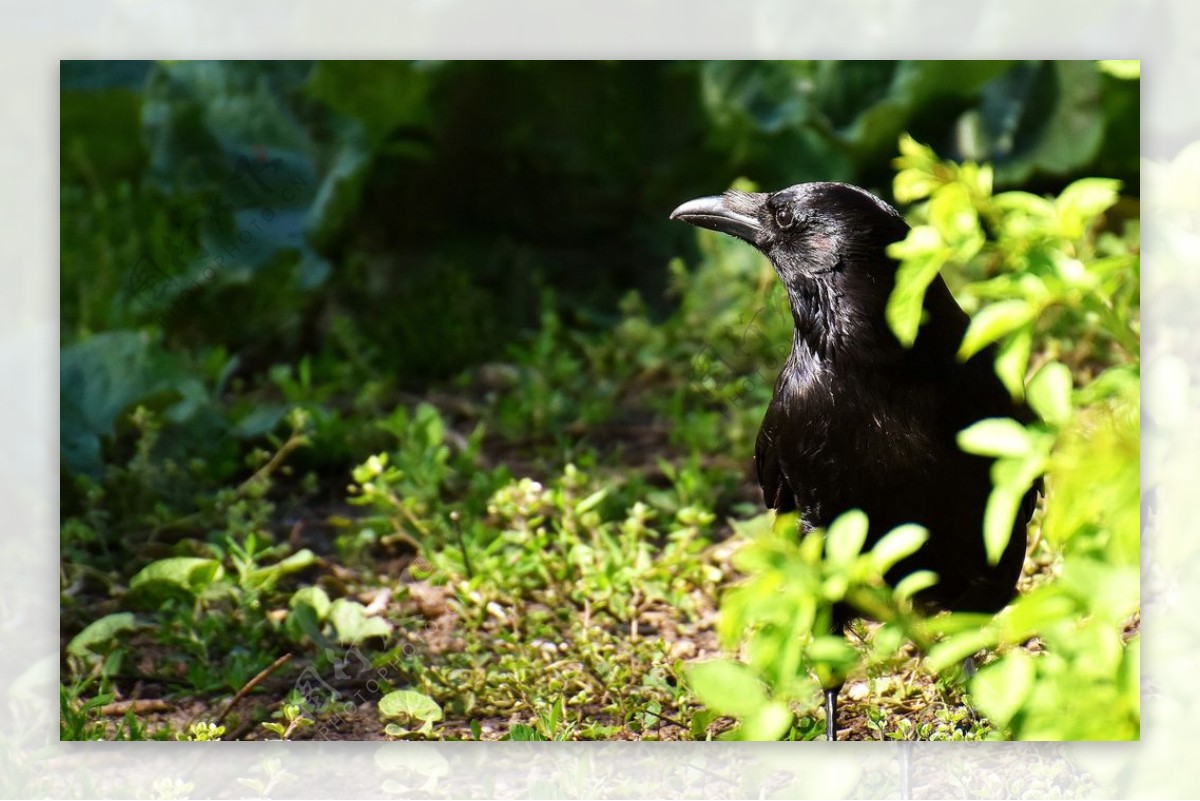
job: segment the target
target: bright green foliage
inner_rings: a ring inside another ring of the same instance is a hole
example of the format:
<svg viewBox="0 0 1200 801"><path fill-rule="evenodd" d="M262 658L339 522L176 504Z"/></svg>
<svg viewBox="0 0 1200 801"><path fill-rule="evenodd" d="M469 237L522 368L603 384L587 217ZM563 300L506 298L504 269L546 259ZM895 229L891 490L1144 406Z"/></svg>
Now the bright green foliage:
<svg viewBox="0 0 1200 801"><path fill-rule="evenodd" d="M207 721L200 721L190 725L186 734L178 739L189 741L219 741L225 733L226 728Z"/></svg>
<svg viewBox="0 0 1200 801"><path fill-rule="evenodd" d="M914 226L907 239L889 250L901 263L896 289L888 305L888 321L902 342L912 343L919 327L924 290L938 269L948 265L947 278L973 317L959 354L964 359L993 343L997 344L996 371L1016 398L1021 396L1035 337L1049 357L1064 359L1070 367L1095 378L1096 367L1123 365L1138 356L1138 228L1134 221L1123 231L1098 229L1097 223L1118 201L1119 182L1091 177L1073 182L1054 200L1015 190L993 195L991 167L938 161L932 151L906 136L901 139L894 193L901 203L916 203L910 214Z"/></svg>
<svg viewBox="0 0 1200 801"><path fill-rule="evenodd" d="M965 359L987 345L997 344L996 370L1015 395L1021 395L1034 342L1042 365L1029 381L1027 401L1040 420L1024 429L1011 421L983 421L962 434L960 442L968 451L1000 457L992 473L997 486L985 534L991 554L997 553L1015 511L1015 500L1033 477L1050 468L1051 484L1046 521L1057 522L1068 508L1071 520L1087 514L1096 525L1136 530L1137 472L1110 470L1093 478L1091 492L1061 492L1053 482L1076 465L1062 451L1085 430L1095 434L1091 447L1074 447L1071 451L1089 471L1100 470L1108 457L1117 465L1137 465L1139 335L1139 257L1137 221L1122 224L1122 215L1107 217L1119 201L1119 183L1103 178L1085 178L1069 184L1057 198L1048 199L1018 191L992 195L988 168L939 162L930 150L905 137L901 142L895 193L907 201L923 201L912 212L920 224L895 253L903 259L890 319L899 336L916 330L918 316L895 299L917 295L922 291L906 284L904 272L911 263L934 259L951 266L959 294L975 313L959 354ZM964 249L954 247L963 229L986 224L991 238ZM1064 548L1077 525L1066 531L1048 524L1046 534ZM1120 551L1121 559L1136 558L1136 549ZM917 246L918 231L925 231L926 244Z"/></svg>
<svg viewBox="0 0 1200 801"><path fill-rule="evenodd" d="M1055 579L1021 596L981 632L948 637L934 649L929 660L934 668L945 666L981 647L1003 649L996 664L983 669L972 683L972 693L994 722L1022 739L1137 739L1140 721L1139 634L1124 631L1139 604L1139 461L1138 386L1135 375L1126 372L1108 397L1096 404L1073 406L1070 420L1058 431L1046 458L1049 493L1040 532L1051 549L1062 557ZM1044 650L1032 656L1017 646L1036 636Z"/></svg>
<svg viewBox="0 0 1200 801"><path fill-rule="evenodd" d="M819 697L818 688L839 686L860 661L860 653L841 636L830 634L834 604L848 603L885 621L900 621L912 615L909 599L930 576L913 574L903 589L892 593L882 577L895 563L918 550L928 535L920 526L899 527L882 538L870 552L862 553L870 524L863 513L854 509L837 518L827 532L814 531L798 538L796 515L764 515L738 527L739 533L752 539L735 554L734 565L749 577L728 591L722 602L718 633L726 647L742 646L746 664L721 659L692 666L687 673L689 684L709 709L737 719L743 724L729 736L747 740L779 739L791 730L793 706L811 715ZM891 659L899 643L890 628L875 639L874 661Z"/></svg>
<svg viewBox="0 0 1200 801"><path fill-rule="evenodd" d="M465 650L432 658L411 654L410 642L421 648L423 619L399 621L389 656L417 681L400 699L427 698L456 719L519 714L531 724L513 725L504 736L516 740L587 739L612 735L615 725L590 719L581 709L599 705L606 720L627 720L640 731L651 732L664 724L659 714L689 701L674 677L669 647L655 636L636 636L641 615L670 608L681 624L695 620L723 577L705 554L714 517L706 505L714 497L709 476L691 465L658 464L670 486L651 489L638 474L592 473L569 463L547 482L482 471L452 454L439 462L447 468L442 494L407 484L403 438L400 450L371 457L354 471L357 491L351 496L366 508L361 532L392 531L386 537L420 548L420 558L410 568L414 580L447 588ZM319 630L327 596L307 587L294 595L287 628L303 633ZM393 737L444 737L429 718L388 723L384 730ZM419 431L445 431L436 412ZM425 498L420 514L406 512L406 500ZM423 453L439 454L440 433ZM711 718L696 721L700 737ZM458 487L467 497L446 493L447 487Z"/></svg>
<svg viewBox="0 0 1200 801"><path fill-rule="evenodd" d="M896 189L898 199L918 203L911 212L917 223L909 237L891 250L901 262L896 289L888 305L888 320L902 341L912 343L920 324L921 301L931 276L926 265L948 266L966 305L975 312L960 349L960 358L968 358L987 346L996 345L996 372L1016 398L1022 396L1034 342L1039 342L1039 360L1047 361L1030 381L1028 401L1041 420L1026 429L1012 421L982 421L960 435L960 445L969 452L998 457L993 469L994 492L985 519L985 540L990 558L999 559L1025 489L1046 469L1059 432L1072 425L1074 370L1081 384L1092 382L1103 392L1137 364L1139 349L1137 230L1100 232L1099 221L1118 201L1118 182L1092 177L1073 182L1054 200L1022 192L992 193L991 170L985 166L939 162L931 150L906 137L901 140ZM986 241L981 233L985 225L991 234Z"/></svg>

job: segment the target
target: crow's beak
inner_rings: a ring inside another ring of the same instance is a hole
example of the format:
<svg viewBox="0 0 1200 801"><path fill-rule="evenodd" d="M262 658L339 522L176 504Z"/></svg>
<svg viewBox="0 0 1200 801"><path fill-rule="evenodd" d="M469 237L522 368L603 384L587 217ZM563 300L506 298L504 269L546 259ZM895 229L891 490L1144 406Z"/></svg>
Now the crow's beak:
<svg viewBox="0 0 1200 801"><path fill-rule="evenodd" d="M672 212L669 219L678 219L693 225L732 235L754 244L761 228L756 214L768 195L737 192L728 192L723 195L699 198L682 204Z"/></svg>

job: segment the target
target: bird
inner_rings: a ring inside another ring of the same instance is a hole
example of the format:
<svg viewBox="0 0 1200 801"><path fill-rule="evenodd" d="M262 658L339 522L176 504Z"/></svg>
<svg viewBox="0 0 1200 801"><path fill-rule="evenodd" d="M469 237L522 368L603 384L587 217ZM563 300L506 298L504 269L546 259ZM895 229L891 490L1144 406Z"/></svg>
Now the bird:
<svg viewBox="0 0 1200 801"><path fill-rule="evenodd" d="M920 549L894 566L885 577L891 583L917 570L933 570L939 581L914 598L925 608L995 613L1014 598L1026 551L1026 526L1036 503L1037 484L1025 494L1008 543L996 564L988 563L983 536L984 515L991 489L990 459L962 451L956 434L981 419L999 417L1029 420L1024 404L1016 401L994 372L994 345L963 361L957 354L970 321L939 274L928 287L923 302L923 321L911 346L902 345L887 323L885 311L899 264L887 254L888 246L905 238L910 227L896 208L863 188L842 182L811 182L768 193L733 191L684 202L669 217L739 238L765 254L786 291L794 326L790 353L781 368L755 442L754 462L765 505L779 514L799 512L803 532L826 527L845 511L860 508L869 519L868 549L893 527L912 522L925 527L929 536ZM836 740L837 695L843 680L833 679L825 689L826 738ZM836 606L833 627L839 633L856 614Z"/></svg>

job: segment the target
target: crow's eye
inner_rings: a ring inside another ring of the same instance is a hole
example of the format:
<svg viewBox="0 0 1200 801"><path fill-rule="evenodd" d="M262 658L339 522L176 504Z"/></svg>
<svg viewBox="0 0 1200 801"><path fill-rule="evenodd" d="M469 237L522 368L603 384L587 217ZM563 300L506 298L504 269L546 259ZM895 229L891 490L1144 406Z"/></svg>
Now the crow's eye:
<svg viewBox="0 0 1200 801"><path fill-rule="evenodd" d="M788 229L794 226L798 222L797 218L794 214L790 204L783 204L776 208L774 212L776 223L781 229Z"/></svg>

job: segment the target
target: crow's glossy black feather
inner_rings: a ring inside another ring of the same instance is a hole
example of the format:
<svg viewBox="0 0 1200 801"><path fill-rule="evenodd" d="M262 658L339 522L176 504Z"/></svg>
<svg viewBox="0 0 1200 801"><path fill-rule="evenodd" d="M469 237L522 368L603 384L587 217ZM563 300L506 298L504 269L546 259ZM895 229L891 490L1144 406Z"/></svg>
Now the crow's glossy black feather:
<svg viewBox="0 0 1200 801"><path fill-rule="evenodd" d="M1002 608L1014 594L1025 551L1025 529L1036 499L1035 488L1026 495L1008 546L997 566L988 565L983 540L983 517L991 488L989 459L962 453L955 440L958 432L984 417L1027 417L993 372L994 351L986 349L964 363L956 355L969 321L939 275L928 288L924 303L925 317L914 346L902 347L885 321L885 307L894 285L897 264L885 253L888 245L905 237L909 227L891 206L861 189L844 183L802 184L770 195L731 194L706 200L712 209L732 209L738 220L737 233L767 255L786 288L795 326L791 353L780 373L756 442L755 465L766 505L779 512L800 511L805 528L826 526L845 510L861 508L871 521L868 546L896 525L915 521L930 530L927 544L888 574L892 580L918 569L934 570L941 580L920 598L941 608L991 612ZM723 231L716 216L690 217L687 203L675 216Z"/></svg>

